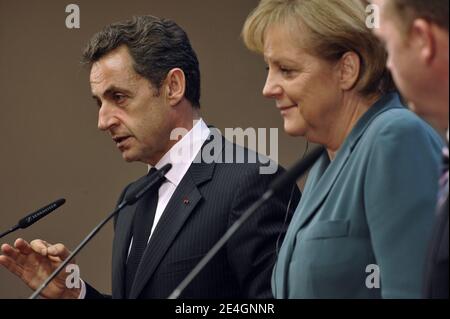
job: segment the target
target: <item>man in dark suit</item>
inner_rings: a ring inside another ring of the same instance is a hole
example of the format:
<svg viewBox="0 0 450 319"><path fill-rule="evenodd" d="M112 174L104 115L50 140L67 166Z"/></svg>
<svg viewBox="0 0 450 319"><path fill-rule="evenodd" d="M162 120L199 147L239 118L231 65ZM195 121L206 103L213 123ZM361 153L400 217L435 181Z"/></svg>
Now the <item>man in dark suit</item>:
<svg viewBox="0 0 450 319"><path fill-rule="evenodd" d="M207 126L200 116L200 76L197 58L184 31L172 21L149 16L143 16L109 26L92 38L84 53L84 61L91 67L90 80L93 96L99 107L99 129L108 132L127 162L139 161L149 165L149 175L169 163L173 165L161 184L151 190L138 202L122 211L115 220L115 234L113 246L112 274L113 298L166 298L228 229L264 192L272 180L283 172L276 165L257 154L228 142L214 129ZM184 291L180 298L271 298L270 279L276 256L277 241L281 243L291 214L288 207L296 207L300 196L296 185L292 185L263 207L245 224ZM13 247L3 244L0 263L35 289L69 253L63 244L52 245L39 239L29 243L19 238ZM67 273L62 272L43 292L43 296L49 298L107 298L83 281L77 289L66 288ZM125 187L119 202L143 182L139 180ZM269 174L263 173L271 168L276 168Z"/></svg>
<svg viewBox="0 0 450 319"><path fill-rule="evenodd" d="M446 135L448 143L449 103L449 0L371 0L381 8L380 27L374 31L385 43L389 56L389 65L398 86L406 98L411 101L411 106L414 111L427 120L444 136ZM424 284L424 298L449 298L449 248L448 167L448 145L443 151L442 175L440 179L440 191L438 195L438 206L435 224L426 265Z"/></svg>

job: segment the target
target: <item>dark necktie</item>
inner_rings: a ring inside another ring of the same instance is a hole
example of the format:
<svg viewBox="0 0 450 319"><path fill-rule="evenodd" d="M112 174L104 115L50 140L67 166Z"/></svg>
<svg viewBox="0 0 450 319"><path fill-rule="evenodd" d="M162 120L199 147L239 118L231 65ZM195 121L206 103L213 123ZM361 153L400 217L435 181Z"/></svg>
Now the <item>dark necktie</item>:
<svg viewBox="0 0 450 319"><path fill-rule="evenodd" d="M159 183L155 184L140 200L137 207L133 223L133 240L131 250L127 260L126 269L126 295L128 299L129 297L131 289L135 280L135 276L145 250L147 246L154 220L158 201L158 190L165 179L161 179ZM158 171L153 167L148 174L149 177Z"/></svg>

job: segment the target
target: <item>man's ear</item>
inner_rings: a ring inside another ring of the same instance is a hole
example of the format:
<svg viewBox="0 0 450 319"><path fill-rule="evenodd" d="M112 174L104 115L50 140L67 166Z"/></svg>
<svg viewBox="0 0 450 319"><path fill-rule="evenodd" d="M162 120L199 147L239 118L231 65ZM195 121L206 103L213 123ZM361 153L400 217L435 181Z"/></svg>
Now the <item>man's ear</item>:
<svg viewBox="0 0 450 319"><path fill-rule="evenodd" d="M339 77L340 75L340 85L342 89L346 91L350 90L355 87L360 74L361 62L359 55L355 52L349 51L344 54L341 59L339 63L340 72Z"/></svg>
<svg viewBox="0 0 450 319"><path fill-rule="evenodd" d="M419 57L427 64L430 64L436 55L436 41L435 36L433 33L433 29L432 25L427 21L423 19L415 19L412 24L409 36L409 44L412 48L414 50L419 53Z"/></svg>
<svg viewBox="0 0 450 319"><path fill-rule="evenodd" d="M183 71L179 68L175 68L170 70L166 77L165 83L166 89L166 96L170 106L174 106L178 104L183 98L185 93L186 85L185 75Z"/></svg>

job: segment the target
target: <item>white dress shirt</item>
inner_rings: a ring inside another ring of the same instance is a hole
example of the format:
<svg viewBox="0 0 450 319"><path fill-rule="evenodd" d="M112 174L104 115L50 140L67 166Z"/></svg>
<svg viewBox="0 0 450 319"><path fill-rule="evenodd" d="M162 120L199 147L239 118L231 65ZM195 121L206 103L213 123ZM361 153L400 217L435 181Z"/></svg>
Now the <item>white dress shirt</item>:
<svg viewBox="0 0 450 319"><path fill-rule="evenodd" d="M195 158L201 150L202 146L208 138L210 134L210 131L202 118L194 124L193 128L176 143L161 159L155 166L157 170L169 163L173 164L171 170L165 175L166 179L159 189L157 207L153 224L149 238L149 241L162 216L165 209L176 189L188 170ZM79 299L84 299L86 294L86 287L84 281L81 280L81 291ZM128 253L130 253L133 240L131 241ZM152 168L149 164L148 171Z"/></svg>
<svg viewBox="0 0 450 319"><path fill-rule="evenodd" d="M159 189L159 197L156 211L152 229L150 234L149 241L165 209L176 189L188 170L197 155L201 150L202 145L204 144L210 134L210 130L202 119L200 119L189 132L167 152L155 166L158 170L170 162L173 168L165 175L166 180ZM149 164L148 171L152 168Z"/></svg>

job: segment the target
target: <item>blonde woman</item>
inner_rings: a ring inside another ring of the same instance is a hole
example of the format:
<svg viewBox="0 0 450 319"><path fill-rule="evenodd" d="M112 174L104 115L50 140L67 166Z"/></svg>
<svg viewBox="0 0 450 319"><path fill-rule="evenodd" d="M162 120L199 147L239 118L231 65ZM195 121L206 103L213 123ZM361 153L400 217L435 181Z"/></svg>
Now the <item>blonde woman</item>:
<svg viewBox="0 0 450 319"><path fill-rule="evenodd" d="M310 172L303 195L280 251L273 275L272 287L275 298L420 298L424 259L435 207L441 142L439 136L424 122L403 106L386 69L386 55L382 47L365 24L366 16L363 0L263 0L247 19L243 31L244 42L251 49L263 54L268 67L267 79L263 92L266 97L274 99L284 121L284 129L289 135L305 137L308 141L324 145L327 151Z"/></svg>

